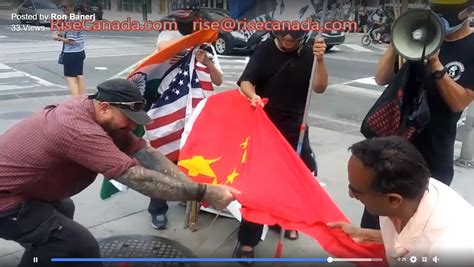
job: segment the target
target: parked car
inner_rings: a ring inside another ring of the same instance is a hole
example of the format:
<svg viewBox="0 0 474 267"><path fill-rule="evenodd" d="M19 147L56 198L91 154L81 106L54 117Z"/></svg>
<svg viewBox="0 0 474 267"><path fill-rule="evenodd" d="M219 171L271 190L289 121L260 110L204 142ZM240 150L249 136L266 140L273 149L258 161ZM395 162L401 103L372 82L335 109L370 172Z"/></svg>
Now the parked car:
<svg viewBox="0 0 474 267"><path fill-rule="evenodd" d="M78 10L80 14L87 15L95 15L95 19L98 20L102 20L103 18L103 10L102 5L99 0L75 0L77 10Z"/></svg>
<svg viewBox="0 0 474 267"><path fill-rule="evenodd" d="M35 17L37 19L25 20L20 20L21 24L26 24L26 23L38 25L45 25L50 24L49 18L51 18L51 14L64 15L63 11L51 0L27 0L20 4L17 11L18 15L27 15L31 17ZM43 19L39 18L43 16Z"/></svg>
<svg viewBox="0 0 474 267"><path fill-rule="evenodd" d="M258 44L264 39L267 32L265 31L257 31L249 35L239 30L240 31L235 30L230 32L226 31L220 31L217 40L213 44L215 49L218 54L230 54L237 51L245 52L249 52L253 51ZM225 10L217 8L201 8L198 15L202 20L209 21L218 21L230 17L230 14ZM162 20L170 21L174 21L174 17L170 15L163 18Z"/></svg>
<svg viewBox="0 0 474 267"><path fill-rule="evenodd" d="M239 30L229 32L225 31L220 32L217 40L213 44L218 54L230 54L237 51L248 52L253 52L256 46L271 36L269 32L264 30L262 31L246 32ZM230 17L230 14L225 10L217 8L201 8L198 15L202 19L208 21L218 21ZM327 47L326 51L328 51L335 45L343 44L345 40L345 33L341 31L322 32L322 36L326 43ZM168 21L174 21L174 18L170 14L162 19ZM310 36L309 42L313 42L317 32L312 32Z"/></svg>
<svg viewBox="0 0 474 267"><path fill-rule="evenodd" d="M325 31L320 34L323 38L326 44L326 52L330 50L336 45L343 44L345 41L345 31L332 30L330 31ZM310 36L310 40L309 40L311 44L314 42L314 38L317 36L318 32L312 32ZM315 21L320 21L320 19L319 14L317 15L313 15L312 18ZM332 17L328 16L324 19L327 21L331 21L335 20Z"/></svg>

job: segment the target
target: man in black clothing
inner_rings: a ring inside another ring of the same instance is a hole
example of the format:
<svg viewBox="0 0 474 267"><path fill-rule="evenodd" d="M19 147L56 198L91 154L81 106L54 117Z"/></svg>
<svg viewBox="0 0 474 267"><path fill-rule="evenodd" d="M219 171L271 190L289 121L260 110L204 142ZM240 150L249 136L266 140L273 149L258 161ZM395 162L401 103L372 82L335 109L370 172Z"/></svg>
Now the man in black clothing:
<svg viewBox="0 0 474 267"><path fill-rule="evenodd" d="M439 0L431 0L430 5L432 10L441 16L446 25L446 36L438 53L427 60L427 67L430 74L425 84L425 88L427 95L427 101L431 115L431 119L421 133L414 138L413 143L422 154L429 168L432 177L448 185L451 184L454 174L453 160L454 156L454 146L458 121L463 111L474 99L474 31L469 25L467 10L469 6L474 5L474 0L466 0L461 3L452 4L455 1ZM394 63L398 56L393 46L391 45L379 62L376 72L375 79L379 85L385 85L390 82L394 75ZM377 218L364 211L361 226L365 228L379 229Z"/></svg>
<svg viewBox="0 0 474 267"><path fill-rule="evenodd" d="M312 90L318 93L323 93L327 87L328 76L324 60L324 54L326 46L322 38L316 38L313 47L304 42L307 32L301 31L285 31L283 32L274 32L275 38L270 38L258 46L251 57L238 83L242 91L249 99L252 105L262 105L268 116L290 144L296 149L304 112L314 58L318 61L311 87ZM240 244L236 256L240 258L253 258L253 249L258 243L261 237L263 226L242 220L238 236ZM301 158L312 172L317 173L317 165L309 143L307 126L306 128L301 154ZM297 239L298 231L288 230L284 236L290 239ZM261 98L268 98L268 104L264 105Z"/></svg>

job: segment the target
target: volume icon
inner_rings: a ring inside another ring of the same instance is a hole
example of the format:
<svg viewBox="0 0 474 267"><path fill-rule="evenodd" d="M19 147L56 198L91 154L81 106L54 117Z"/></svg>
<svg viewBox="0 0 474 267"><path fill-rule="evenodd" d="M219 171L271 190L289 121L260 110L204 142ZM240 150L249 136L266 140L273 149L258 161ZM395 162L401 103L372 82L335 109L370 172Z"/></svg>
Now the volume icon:
<svg viewBox="0 0 474 267"><path fill-rule="evenodd" d="M33 263L38 263L38 257L33 257Z"/></svg>

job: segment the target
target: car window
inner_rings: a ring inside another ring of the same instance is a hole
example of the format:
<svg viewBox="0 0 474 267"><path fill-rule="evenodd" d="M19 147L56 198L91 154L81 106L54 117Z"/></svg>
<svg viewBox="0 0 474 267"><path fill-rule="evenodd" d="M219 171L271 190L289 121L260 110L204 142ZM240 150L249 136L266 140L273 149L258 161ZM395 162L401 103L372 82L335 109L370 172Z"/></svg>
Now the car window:
<svg viewBox="0 0 474 267"><path fill-rule="evenodd" d="M50 2L35 2L34 4L37 10L38 9L57 9L57 7L54 3Z"/></svg>

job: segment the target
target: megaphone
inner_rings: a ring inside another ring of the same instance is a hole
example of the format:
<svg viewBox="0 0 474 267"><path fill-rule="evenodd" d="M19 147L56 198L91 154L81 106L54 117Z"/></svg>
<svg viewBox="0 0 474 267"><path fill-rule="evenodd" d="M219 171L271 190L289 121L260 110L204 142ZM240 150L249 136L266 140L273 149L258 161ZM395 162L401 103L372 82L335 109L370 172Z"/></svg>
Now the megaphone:
<svg viewBox="0 0 474 267"><path fill-rule="evenodd" d="M429 9L419 8L405 12L399 17L395 21L392 28L392 43L397 52L405 59L411 61L416 61L423 60L432 56L438 51L445 37L445 32L444 25L440 17Z"/></svg>

